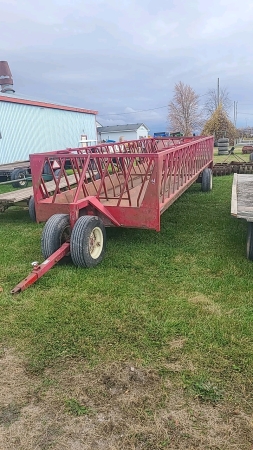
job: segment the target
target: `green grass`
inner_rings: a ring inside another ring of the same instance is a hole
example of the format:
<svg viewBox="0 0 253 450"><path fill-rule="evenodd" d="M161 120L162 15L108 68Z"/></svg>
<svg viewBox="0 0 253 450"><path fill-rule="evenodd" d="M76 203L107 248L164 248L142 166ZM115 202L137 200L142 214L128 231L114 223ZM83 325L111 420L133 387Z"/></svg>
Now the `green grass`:
<svg viewBox="0 0 253 450"><path fill-rule="evenodd" d="M76 399L71 398L71 399L66 400L65 403L67 411L68 412L72 415L77 416L88 415L92 413L91 409L85 406L80 404Z"/></svg>
<svg viewBox="0 0 253 450"><path fill-rule="evenodd" d="M40 374L46 366L56 364L59 359L83 357L92 365L102 361L136 360L147 366L156 367L163 377L169 374L179 383L202 398L217 400L224 388L236 398L249 397L252 387L253 351L252 263L246 259L246 222L231 218L230 211L232 176L214 178L213 192L209 193L200 193L200 185L195 184L163 214L160 234L150 230L108 229L106 257L100 265L93 269L78 269L71 264L60 264L54 268L29 289L14 298L9 292L31 269L30 263L35 260L41 261L40 240L43 225L31 224L27 211L8 210L0 216L1 223L0 286L4 289L0 294L0 340L4 346L14 346L27 357L27 369ZM171 371L170 364L179 360L184 367L179 373ZM185 339L184 346L179 350L172 349L171 341ZM188 362L194 367L194 375L188 368Z"/></svg>
<svg viewBox="0 0 253 450"><path fill-rule="evenodd" d="M242 147L236 147L234 151L234 155L218 155L218 149L216 146L214 149L214 163L221 163L225 161L228 163L232 161L237 161L238 159L247 162L249 162L249 154L242 154ZM232 146L228 147L231 148L231 147Z"/></svg>
<svg viewBox="0 0 253 450"><path fill-rule="evenodd" d="M0 193L4 193L13 191L17 189L18 189L20 188L15 188L11 185L13 184L7 184L1 185L0 183Z"/></svg>

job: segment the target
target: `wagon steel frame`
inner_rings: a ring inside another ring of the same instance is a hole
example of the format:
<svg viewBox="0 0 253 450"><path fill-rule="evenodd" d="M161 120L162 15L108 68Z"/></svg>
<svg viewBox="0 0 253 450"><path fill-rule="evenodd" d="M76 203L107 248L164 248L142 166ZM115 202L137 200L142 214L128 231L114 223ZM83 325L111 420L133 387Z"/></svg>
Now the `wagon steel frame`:
<svg viewBox="0 0 253 450"><path fill-rule="evenodd" d="M189 139L182 144L180 139L150 139L127 142L120 144L96 145L96 153L92 153L92 148L88 147L84 149L79 148L43 154L35 154L30 156L37 222L45 222L52 214L61 213L70 214L70 222L72 228L79 216L85 214L92 215L99 214L107 226L118 226L160 229L160 215L195 181L206 167L212 168L213 150L213 138ZM60 166L60 176L56 179L52 171L55 184L54 193L50 193L42 177L42 170L46 162L50 163L56 160ZM76 181L75 187L68 184L68 174L66 167L73 171ZM59 185L62 178L66 179L66 188L65 192L60 192Z"/></svg>
<svg viewBox="0 0 253 450"><path fill-rule="evenodd" d="M45 222L54 214L69 214L71 231L81 216L95 216L101 219L105 226L114 226L153 229L160 232L160 218L162 213L184 192L196 181L200 179L201 175L206 168L213 169L213 137L192 137L188 138L167 138L145 139L114 144L101 144L94 147L78 148L40 154L29 155L32 175L35 206L37 222ZM43 168L47 162L52 169L52 175L55 188L49 192L42 176ZM24 279L11 293L19 292L27 287ZM53 164L56 160L61 170L57 179L54 175ZM68 176L71 171L76 181L75 186L68 184ZM36 274L34 281L39 277L40 271L38 267L45 272L45 264L35 268ZM64 193L59 189L61 179L66 179L66 187ZM59 254L50 256L52 261L59 260Z"/></svg>

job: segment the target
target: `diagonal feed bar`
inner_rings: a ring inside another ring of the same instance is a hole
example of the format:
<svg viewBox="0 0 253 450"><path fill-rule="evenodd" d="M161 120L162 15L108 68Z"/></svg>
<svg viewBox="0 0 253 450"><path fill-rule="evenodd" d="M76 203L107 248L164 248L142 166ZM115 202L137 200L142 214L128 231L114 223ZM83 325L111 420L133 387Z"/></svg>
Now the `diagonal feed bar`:
<svg viewBox="0 0 253 450"><path fill-rule="evenodd" d="M23 280L11 290L11 294L15 294L19 293L23 291L33 284L47 272L64 257L69 253L70 249L70 243L65 243L47 259L39 265L35 266L30 274Z"/></svg>

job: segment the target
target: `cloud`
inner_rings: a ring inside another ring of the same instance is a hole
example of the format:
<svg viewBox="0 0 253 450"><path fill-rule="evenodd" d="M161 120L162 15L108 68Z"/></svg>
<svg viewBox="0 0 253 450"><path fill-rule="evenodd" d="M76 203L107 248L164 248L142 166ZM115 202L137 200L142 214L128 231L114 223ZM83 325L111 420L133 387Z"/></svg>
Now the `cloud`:
<svg viewBox="0 0 253 450"><path fill-rule="evenodd" d="M8 61L13 74L16 91L34 98L40 98L100 110L99 120L106 125L113 123L145 122L153 131L167 128L167 109L137 112L166 105L172 97L174 84L180 80L190 85L201 95L211 88L216 88L218 76L222 87L228 88L232 100L238 100L238 116L240 120L240 102L249 102L249 115L253 98L251 70L253 61L251 49L252 35L253 5L247 0L214 0L210 3L199 0L188 2L184 0L160 0L156 3L150 0L92 0L76 0L72 3L68 0L39 0L35 3L30 0L2 0L0 21L1 33L1 59Z"/></svg>

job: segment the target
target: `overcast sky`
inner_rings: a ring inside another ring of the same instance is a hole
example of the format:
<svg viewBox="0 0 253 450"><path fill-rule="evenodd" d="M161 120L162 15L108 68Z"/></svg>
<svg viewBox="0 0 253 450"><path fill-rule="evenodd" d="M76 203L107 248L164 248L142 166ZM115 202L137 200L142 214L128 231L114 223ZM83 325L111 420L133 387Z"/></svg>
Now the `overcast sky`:
<svg viewBox="0 0 253 450"><path fill-rule="evenodd" d="M163 131L167 129L167 105L172 97L175 83L181 81L188 84L200 95L202 104L208 89L217 87L217 79L220 78L220 85L228 89L232 101L238 101L238 126L253 125L253 3L249 0L107 0L0 0L0 60L7 60L13 75L16 93L31 97L98 110L98 120L104 125L143 122L153 131ZM134 112L149 109L153 111Z"/></svg>

